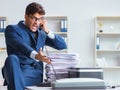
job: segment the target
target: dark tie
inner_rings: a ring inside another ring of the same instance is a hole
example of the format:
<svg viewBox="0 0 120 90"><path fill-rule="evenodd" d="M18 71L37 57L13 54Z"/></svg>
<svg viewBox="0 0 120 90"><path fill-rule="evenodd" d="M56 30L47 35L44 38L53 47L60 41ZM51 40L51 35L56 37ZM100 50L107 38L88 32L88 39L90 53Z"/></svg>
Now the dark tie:
<svg viewBox="0 0 120 90"><path fill-rule="evenodd" d="M36 32L34 32L34 37L37 42L38 34L37 32Z"/></svg>

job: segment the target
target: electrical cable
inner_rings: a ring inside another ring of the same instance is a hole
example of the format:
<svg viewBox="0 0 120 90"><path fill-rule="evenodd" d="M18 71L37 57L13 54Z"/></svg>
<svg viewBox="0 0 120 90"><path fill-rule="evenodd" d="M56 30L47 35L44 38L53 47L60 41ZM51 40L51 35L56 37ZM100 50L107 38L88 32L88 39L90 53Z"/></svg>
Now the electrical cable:
<svg viewBox="0 0 120 90"><path fill-rule="evenodd" d="M50 64L53 70L55 78L55 82L57 78L57 75L53 65L52 62ZM45 45L45 50L48 57L49 57L50 61L52 61L52 60L50 56L46 46Z"/></svg>
<svg viewBox="0 0 120 90"><path fill-rule="evenodd" d="M57 78L57 75L53 65L52 62L50 64L53 70L55 78L55 82ZM48 56L51 62L53 60L51 59L48 51L46 46L43 47L45 47L45 51L47 55L47 58ZM44 36L43 35L41 36L43 43L44 41ZM40 29L40 34L43 26L43 25L41 25L39 31Z"/></svg>

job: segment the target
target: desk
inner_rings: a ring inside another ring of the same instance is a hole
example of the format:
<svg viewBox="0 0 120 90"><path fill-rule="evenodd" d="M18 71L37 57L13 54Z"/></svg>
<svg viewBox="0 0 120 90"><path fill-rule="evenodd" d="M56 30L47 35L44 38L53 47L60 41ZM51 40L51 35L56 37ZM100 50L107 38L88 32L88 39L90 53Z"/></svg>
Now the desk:
<svg viewBox="0 0 120 90"><path fill-rule="evenodd" d="M51 87L36 87L36 86L30 86L30 87L28 87L29 89L26 90L53 90ZM102 90L102 89L57 89L57 90ZM0 86L0 90L7 90L7 87L6 86ZM118 87L113 89L106 89L106 90L120 90L120 87L118 88ZM56 90L54 89L54 90Z"/></svg>
<svg viewBox="0 0 120 90"><path fill-rule="evenodd" d="M52 87L41 87L32 86L28 87L29 89L27 90L120 90L120 86L119 88L117 87L118 88L105 89L52 89Z"/></svg>

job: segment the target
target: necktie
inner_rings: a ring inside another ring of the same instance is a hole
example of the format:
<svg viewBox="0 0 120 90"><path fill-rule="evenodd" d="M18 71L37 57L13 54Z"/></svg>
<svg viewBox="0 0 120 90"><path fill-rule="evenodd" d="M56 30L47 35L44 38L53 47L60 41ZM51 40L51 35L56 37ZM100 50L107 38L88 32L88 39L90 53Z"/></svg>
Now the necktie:
<svg viewBox="0 0 120 90"><path fill-rule="evenodd" d="M37 32L36 32L34 32L34 37L37 42L38 34Z"/></svg>

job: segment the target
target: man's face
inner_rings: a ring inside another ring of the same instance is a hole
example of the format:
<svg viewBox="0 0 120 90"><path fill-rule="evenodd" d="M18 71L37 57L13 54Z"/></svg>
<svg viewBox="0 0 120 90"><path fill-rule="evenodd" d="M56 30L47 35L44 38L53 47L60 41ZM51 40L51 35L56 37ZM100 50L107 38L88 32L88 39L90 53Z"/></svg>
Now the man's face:
<svg viewBox="0 0 120 90"><path fill-rule="evenodd" d="M38 14L40 13L34 13L36 14L26 15L25 16L25 23L27 26L28 27L29 27L32 32L36 32L38 29L43 20L43 15Z"/></svg>

